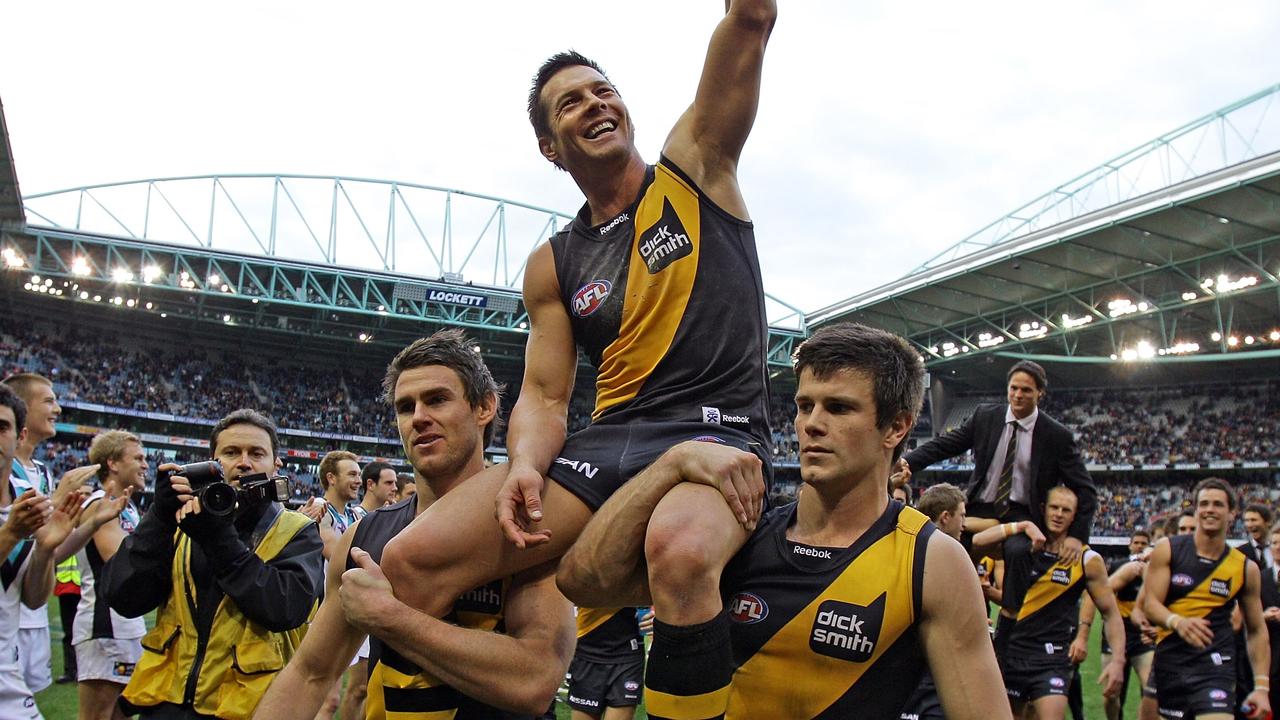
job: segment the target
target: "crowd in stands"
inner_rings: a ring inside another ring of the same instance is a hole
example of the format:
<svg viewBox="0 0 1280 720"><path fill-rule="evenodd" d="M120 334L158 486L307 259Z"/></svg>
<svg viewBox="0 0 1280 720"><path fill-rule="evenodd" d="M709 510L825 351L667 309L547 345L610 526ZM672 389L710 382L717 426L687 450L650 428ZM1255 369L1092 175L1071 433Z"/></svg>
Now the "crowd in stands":
<svg viewBox="0 0 1280 720"><path fill-rule="evenodd" d="M1095 535L1123 536L1136 527L1151 527L1169 517L1191 508L1190 491L1196 480L1190 480L1180 483L1162 483L1138 484L1131 478L1120 480L1099 480L1095 478L1098 491L1099 506L1095 515L1093 531ZM1241 507L1256 503L1272 507L1280 503L1280 487L1258 483L1235 483L1234 487L1240 495ZM1227 535L1234 537L1243 535L1242 517L1237 516L1236 524Z"/></svg>

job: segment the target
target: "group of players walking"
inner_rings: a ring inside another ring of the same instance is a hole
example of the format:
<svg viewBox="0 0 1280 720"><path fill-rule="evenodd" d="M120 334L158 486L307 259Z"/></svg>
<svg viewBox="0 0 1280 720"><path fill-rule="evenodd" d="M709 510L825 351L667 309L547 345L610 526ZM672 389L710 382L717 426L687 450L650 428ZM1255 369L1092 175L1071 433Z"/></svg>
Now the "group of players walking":
<svg viewBox="0 0 1280 720"><path fill-rule="evenodd" d="M657 164L647 165L635 147L632 119L616 88L593 61L568 51L540 67L527 102L542 156L571 175L587 199L575 222L532 253L525 272L524 304L531 319L524 381L510 418L507 464L484 468L482 453L499 415L499 387L459 333L438 333L405 348L389 365L384 387L415 479L416 496L366 514L330 542L328 571L319 570L322 541L314 522L260 508L230 529L209 519L181 474L157 485L157 501L106 564L111 608L136 616L148 609L119 588L143 581L161 610L123 695L123 708L158 717L311 718L368 638L367 718L478 718L542 712L569 667L575 641L643 606L654 607L653 638L643 683L650 718L899 718L928 670L937 705L908 712L952 718L1063 717L1078 600L1086 590L1103 617L1111 651L1101 682L1114 695L1132 651L1105 567L1086 544L1096 498L1068 430L1037 409L1048 383L1035 363L1022 363L1009 374L1009 405L980 409L966 425L902 456L925 391L922 359L906 340L873 328L846 323L821 328L796 350L796 425L804 490L795 504L766 509L770 441L766 319L754 230L736 177L739 158L755 117L766 44L778 14L772 0L732 0L713 34L694 101L668 135ZM1161 713L1168 717L1229 717L1239 698L1266 712L1269 671L1256 565L1224 544L1235 501L1230 487L1216 480L1196 488L1197 533L1157 545L1145 562L1142 611L1159 633L1153 682ZM886 478L959 453L973 448L978 467L959 500L926 514L888 499ZM255 412L242 410L215 426L210 448L230 482L272 469L278 450L274 426ZM597 369L596 406L590 427L566 438L565 420L579 349ZM971 548L1001 554L1005 570L994 647L967 537ZM1220 679L1237 665L1228 614L1241 606L1256 683L1245 699ZM210 666L234 680L234 689L221 687ZM323 584L325 599L301 628ZM575 666L575 679L603 671ZM218 582L195 579L210 567Z"/></svg>

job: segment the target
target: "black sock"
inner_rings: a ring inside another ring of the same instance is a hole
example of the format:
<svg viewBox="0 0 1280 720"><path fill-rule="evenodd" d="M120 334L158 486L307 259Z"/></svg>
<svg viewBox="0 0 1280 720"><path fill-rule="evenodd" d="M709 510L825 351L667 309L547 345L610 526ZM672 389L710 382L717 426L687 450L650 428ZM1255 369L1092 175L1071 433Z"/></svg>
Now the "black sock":
<svg viewBox="0 0 1280 720"><path fill-rule="evenodd" d="M655 619L652 642L645 679L646 705L650 718L657 720L705 720L723 717L728 704L730 683L733 671L728 615L723 610L709 622L688 626L674 626Z"/></svg>

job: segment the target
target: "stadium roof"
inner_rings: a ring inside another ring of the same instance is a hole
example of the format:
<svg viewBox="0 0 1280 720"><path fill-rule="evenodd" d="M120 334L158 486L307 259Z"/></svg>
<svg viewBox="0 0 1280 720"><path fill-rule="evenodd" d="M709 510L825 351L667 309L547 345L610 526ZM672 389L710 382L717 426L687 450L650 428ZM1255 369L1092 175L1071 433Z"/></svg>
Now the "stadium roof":
<svg viewBox="0 0 1280 720"><path fill-rule="evenodd" d="M25 220L25 214L22 207L21 198L7 127L3 111L3 104L0 102L0 228L15 224L20 226Z"/></svg>
<svg viewBox="0 0 1280 720"><path fill-rule="evenodd" d="M998 355L1084 364L1081 380L1097 372L1098 363L1201 363L1207 360L1268 359L1280 356L1280 150L1280 84L1157 139L1051 191L932 259L906 277L806 316L809 326L852 319L908 336L935 372Z"/></svg>

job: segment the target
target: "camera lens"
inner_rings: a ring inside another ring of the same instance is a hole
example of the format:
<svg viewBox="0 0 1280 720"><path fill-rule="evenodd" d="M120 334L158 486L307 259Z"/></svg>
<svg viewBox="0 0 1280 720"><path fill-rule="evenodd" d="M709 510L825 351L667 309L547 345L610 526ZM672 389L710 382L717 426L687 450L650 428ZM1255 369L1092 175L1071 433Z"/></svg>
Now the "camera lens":
<svg viewBox="0 0 1280 720"><path fill-rule="evenodd" d="M200 500L203 511L219 516L226 516L231 514L235 509L237 498L237 491L228 484L219 482L208 485L200 493Z"/></svg>
<svg viewBox="0 0 1280 720"><path fill-rule="evenodd" d="M183 465L175 474L186 478L190 487L195 488L213 482L222 480L223 476L221 464L216 461L205 461Z"/></svg>

